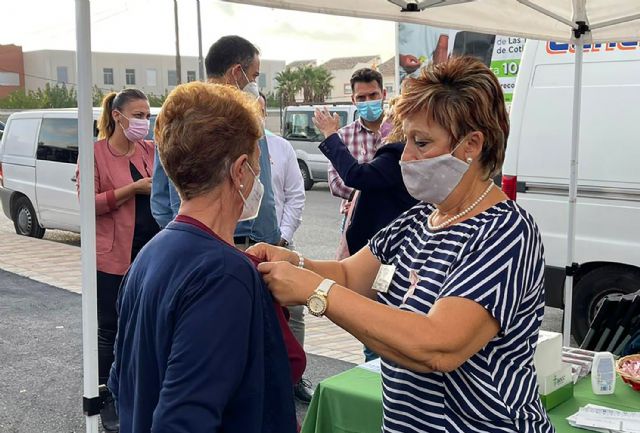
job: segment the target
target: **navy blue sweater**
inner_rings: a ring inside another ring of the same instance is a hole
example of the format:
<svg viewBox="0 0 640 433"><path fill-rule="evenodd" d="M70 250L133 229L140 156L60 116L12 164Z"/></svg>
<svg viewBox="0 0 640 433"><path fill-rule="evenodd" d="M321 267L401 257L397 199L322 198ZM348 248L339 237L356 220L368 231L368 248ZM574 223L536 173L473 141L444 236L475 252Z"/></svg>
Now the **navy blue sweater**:
<svg viewBox="0 0 640 433"><path fill-rule="evenodd" d="M108 386L117 398L121 433L161 432L292 433L296 431L296 424L289 365L282 336L272 305L272 299L251 261L241 252L195 226L181 222L173 222L146 245L132 265L124 280L118 302L119 317L115 359Z"/></svg>
<svg viewBox="0 0 640 433"><path fill-rule="evenodd" d="M371 162L360 164L357 159L353 157L337 133L331 135L320 144L319 148L330 161L346 186L360 191L360 196L357 201L352 215L351 224L347 230L346 236L349 253L354 254L367 244L374 234L397 218L402 213L419 202L409 195L404 184L399 163L404 147L404 143L390 143L379 148Z"/></svg>

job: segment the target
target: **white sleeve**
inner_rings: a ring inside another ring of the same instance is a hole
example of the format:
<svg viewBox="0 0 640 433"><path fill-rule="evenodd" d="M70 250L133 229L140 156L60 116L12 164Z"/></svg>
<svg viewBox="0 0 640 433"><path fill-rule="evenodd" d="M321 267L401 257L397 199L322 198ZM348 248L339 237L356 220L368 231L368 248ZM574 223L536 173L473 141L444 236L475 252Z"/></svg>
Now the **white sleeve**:
<svg viewBox="0 0 640 433"><path fill-rule="evenodd" d="M292 242L295 231L298 229L302 221L302 217L305 201L305 196L304 183L297 161L296 155L290 143L286 140L282 139L283 143L283 154L285 155L284 170L284 202L282 219L280 224L281 236L289 242Z"/></svg>

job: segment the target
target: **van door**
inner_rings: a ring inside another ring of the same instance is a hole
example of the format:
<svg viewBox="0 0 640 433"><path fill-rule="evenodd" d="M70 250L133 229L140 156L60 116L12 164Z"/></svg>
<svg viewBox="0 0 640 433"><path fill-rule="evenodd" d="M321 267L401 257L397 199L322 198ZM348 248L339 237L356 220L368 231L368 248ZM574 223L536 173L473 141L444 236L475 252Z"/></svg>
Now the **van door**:
<svg viewBox="0 0 640 433"><path fill-rule="evenodd" d="M3 180L4 188L13 191L26 195L38 214L35 199L35 149L38 130L40 122L40 118L10 118L7 125L6 134L2 142L1 157L3 172ZM4 209L6 214L11 210Z"/></svg>
<svg viewBox="0 0 640 433"><path fill-rule="evenodd" d="M75 173L78 155L78 120L74 118L44 118L41 125L36 154L36 192L41 224L46 228L69 230L78 232L80 224L79 211L79 203L76 191Z"/></svg>

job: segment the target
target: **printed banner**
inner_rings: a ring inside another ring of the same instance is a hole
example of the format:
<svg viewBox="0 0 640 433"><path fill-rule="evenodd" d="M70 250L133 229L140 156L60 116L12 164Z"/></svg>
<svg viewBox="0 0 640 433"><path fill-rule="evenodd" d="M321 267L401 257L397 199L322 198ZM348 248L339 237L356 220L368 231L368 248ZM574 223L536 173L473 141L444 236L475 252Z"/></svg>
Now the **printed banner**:
<svg viewBox="0 0 640 433"><path fill-rule="evenodd" d="M445 60L452 55L469 55L476 56L492 69L498 78L502 86L506 102L511 102L525 40L520 38L491 35L412 24L400 23L398 27L398 67L400 84L408 76L416 76L420 73L420 69L431 62L438 63Z"/></svg>

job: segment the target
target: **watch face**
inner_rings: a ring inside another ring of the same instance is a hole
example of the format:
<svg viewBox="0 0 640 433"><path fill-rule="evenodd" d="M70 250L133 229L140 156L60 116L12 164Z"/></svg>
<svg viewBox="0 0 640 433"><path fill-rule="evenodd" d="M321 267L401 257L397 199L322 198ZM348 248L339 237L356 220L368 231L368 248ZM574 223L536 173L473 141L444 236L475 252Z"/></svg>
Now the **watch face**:
<svg viewBox="0 0 640 433"><path fill-rule="evenodd" d="M324 310L326 305L324 301L321 297L317 296L311 296L309 299L308 303L308 307L311 312L315 314L321 314Z"/></svg>

